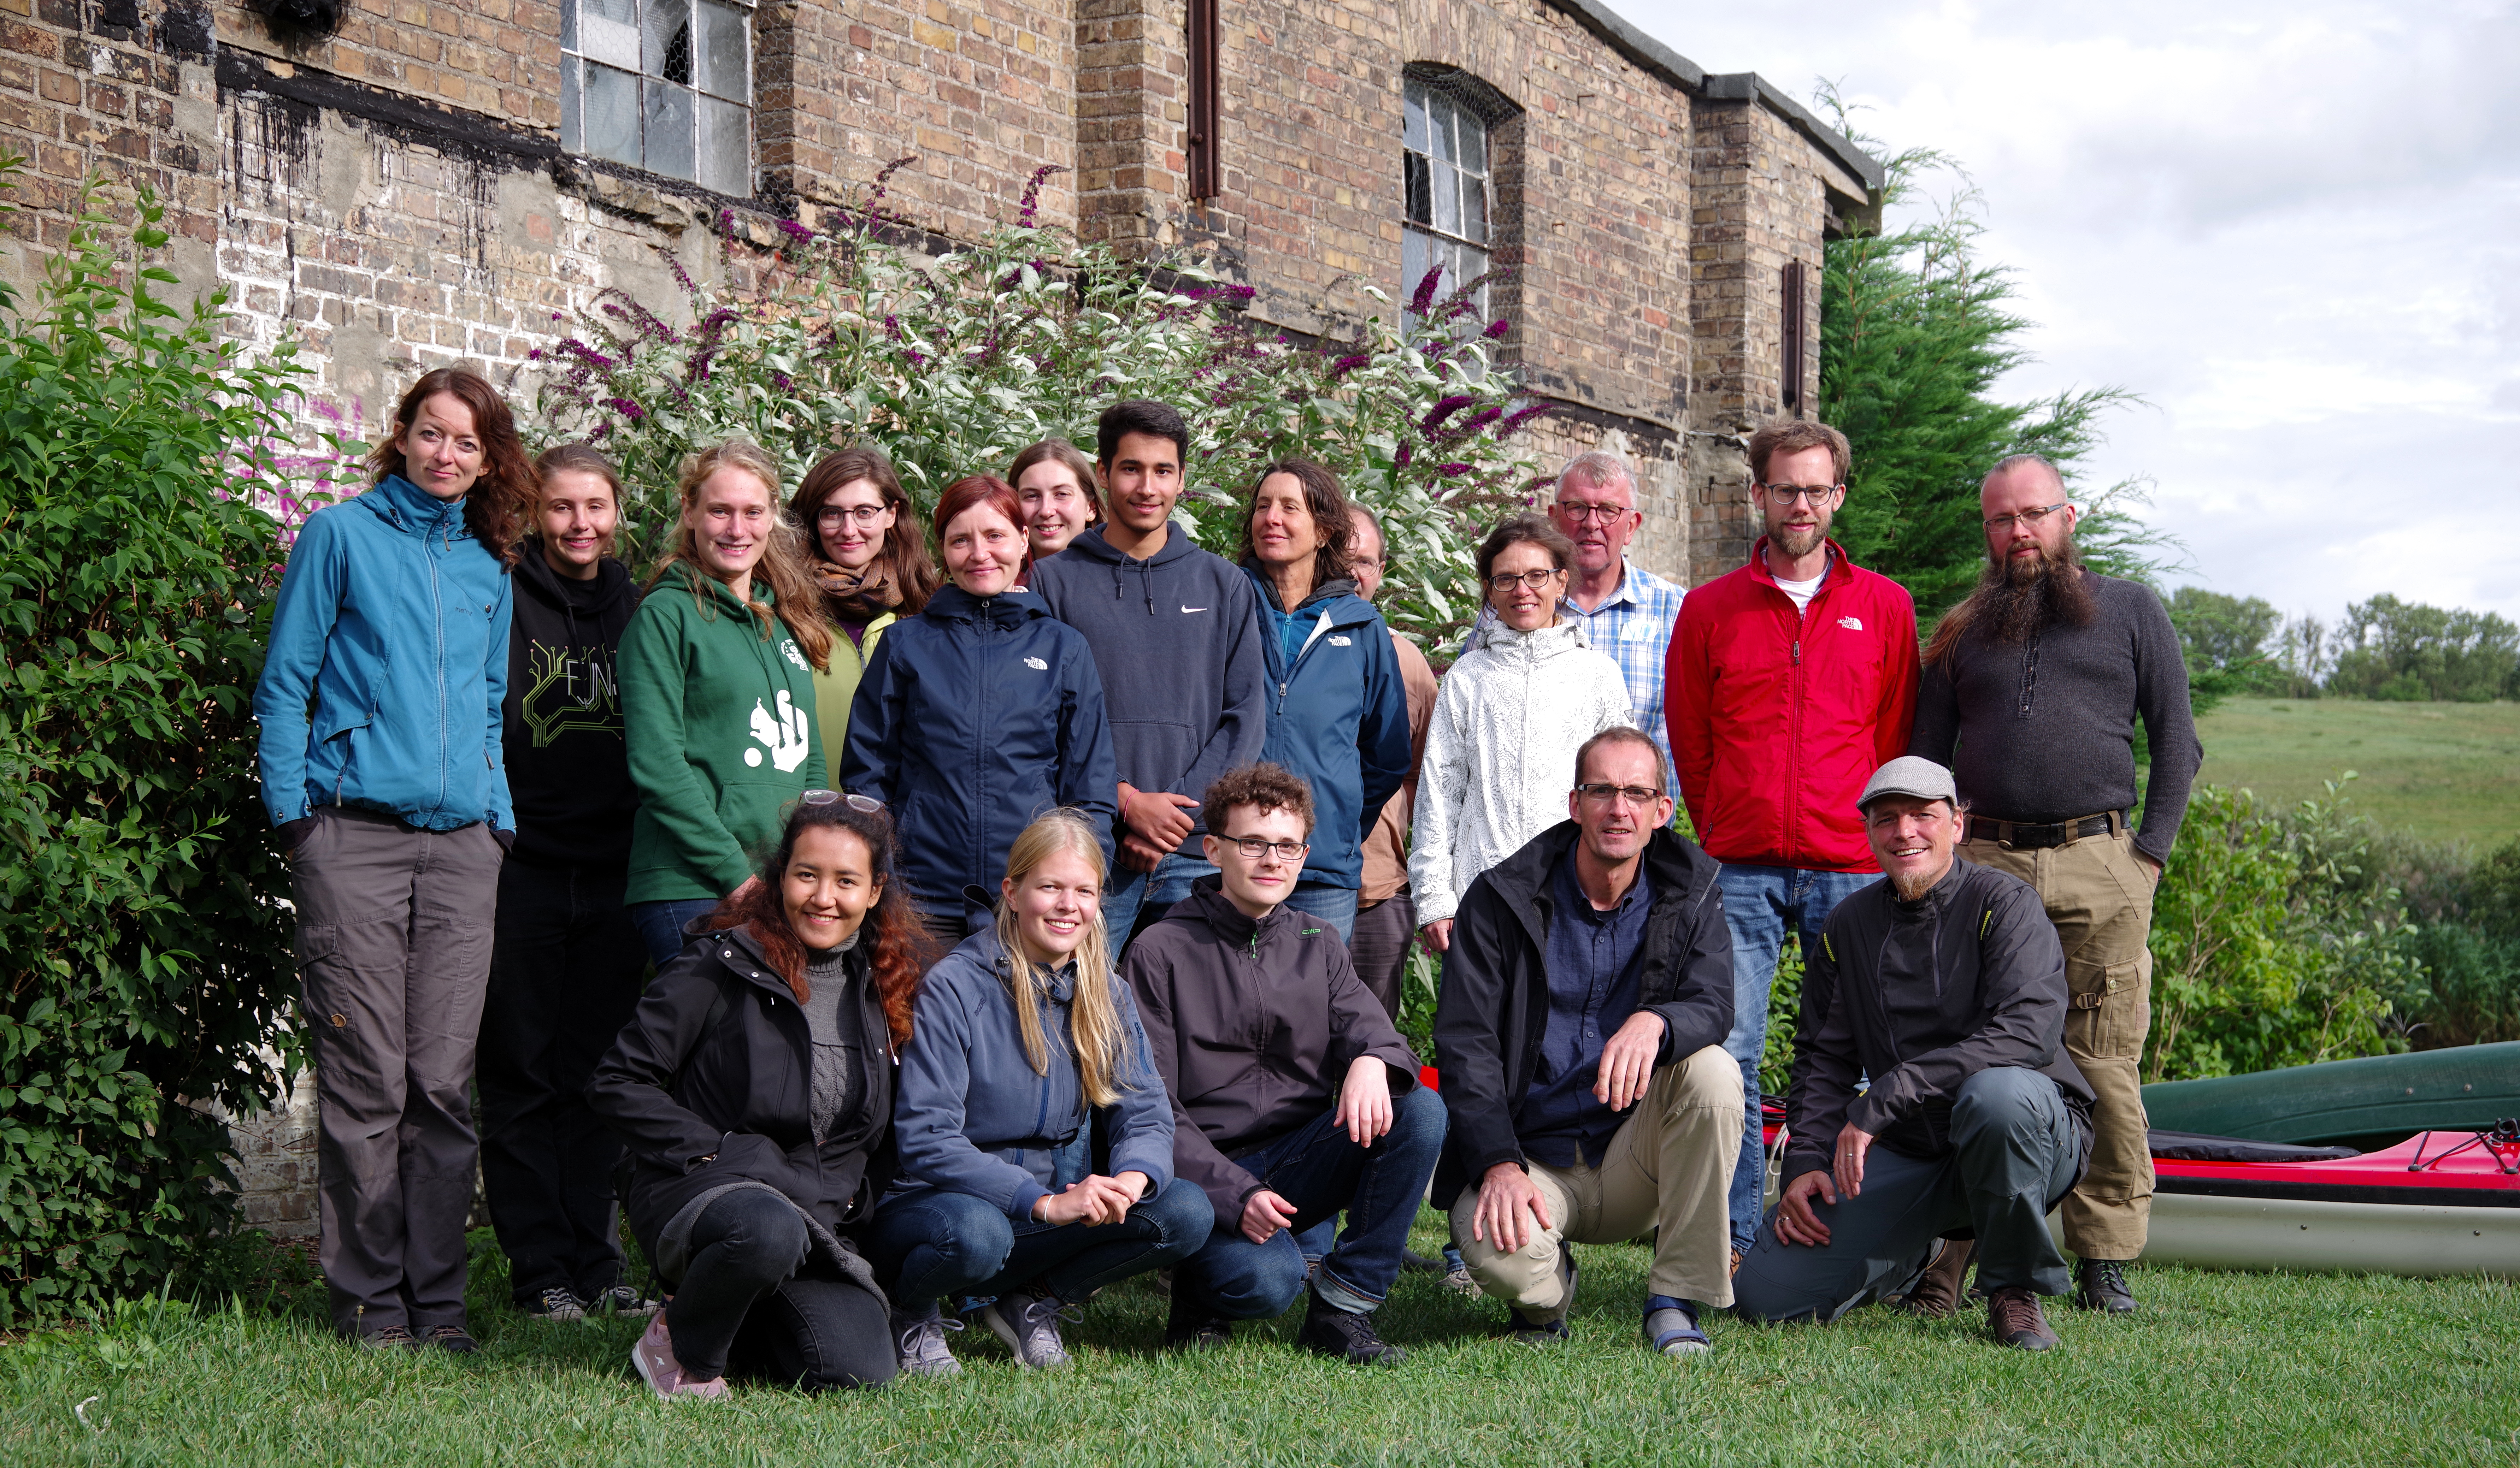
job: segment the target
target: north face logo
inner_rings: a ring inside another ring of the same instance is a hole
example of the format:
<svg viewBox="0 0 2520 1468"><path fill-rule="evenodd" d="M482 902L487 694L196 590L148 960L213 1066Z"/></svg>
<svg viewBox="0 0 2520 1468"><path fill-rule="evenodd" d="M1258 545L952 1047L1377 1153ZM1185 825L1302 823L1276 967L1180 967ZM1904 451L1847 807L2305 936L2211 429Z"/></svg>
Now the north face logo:
<svg viewBox="0 0 2520 1468"><path fill-rule="evenodd" d="M1841 628L1852 631L1860 632L1864 630L1862 620L1858 617L1850 615L1838 618L1838 624Z"/></svg>
<svg viewBox="0 0 2520 1468"><path fill-rule="evenodd" d="M1033 656L1027 656L1023 660L1026 666L1039 671L1047 671L1048 665L1043 659Z"/></svg>

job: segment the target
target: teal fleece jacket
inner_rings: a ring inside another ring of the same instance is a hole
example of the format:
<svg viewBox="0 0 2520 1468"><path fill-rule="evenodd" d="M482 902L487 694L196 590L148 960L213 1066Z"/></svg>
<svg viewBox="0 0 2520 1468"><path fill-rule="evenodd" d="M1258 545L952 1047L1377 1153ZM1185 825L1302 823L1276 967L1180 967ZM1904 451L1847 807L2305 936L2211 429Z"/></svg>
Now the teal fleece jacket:
<svg viewBox="0 0 2520 1468"><path fill-rule="evenodd" d="M397 474L389 474L360 495L313 513L292 549L276 602L267 657L253 695L262 799L275 828L330 804L380 812L422 829L444 831L486 821L495 830L516 828L502 749L502 707L508 679L513 579L465 525L463 502L440 502Z"/></svg>
<svg viewBox="0 0 2520 1468"><path fill-rule="evenodd" d="M643 601L620 645L617 662L630 774L642 801L632 826L627 902L719 899L740 886L780 839L784 809L805 790L826 784L812 668L782 624L769 629L722 584L681 562L668 567ZM765 604L773 599L768 587L756 584L752 591Z"/></svg>

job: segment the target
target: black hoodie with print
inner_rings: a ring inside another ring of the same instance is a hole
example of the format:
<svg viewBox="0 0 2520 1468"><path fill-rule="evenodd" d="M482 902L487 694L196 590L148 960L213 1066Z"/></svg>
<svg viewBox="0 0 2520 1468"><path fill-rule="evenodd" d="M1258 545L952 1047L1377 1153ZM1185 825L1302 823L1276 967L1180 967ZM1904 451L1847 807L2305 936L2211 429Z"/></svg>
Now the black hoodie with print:
<svg viewBox="0 0 2520 1468"><path fill-rule="evenodd" d="M549 566L541 537L526 537L516 572L511 665L504 707L504 749L519 833L512 857L540 866L625 867L638 796L628 772L614 653L640 601L636 583L622 562L606 556L592 581L562 578Z"/></svg>

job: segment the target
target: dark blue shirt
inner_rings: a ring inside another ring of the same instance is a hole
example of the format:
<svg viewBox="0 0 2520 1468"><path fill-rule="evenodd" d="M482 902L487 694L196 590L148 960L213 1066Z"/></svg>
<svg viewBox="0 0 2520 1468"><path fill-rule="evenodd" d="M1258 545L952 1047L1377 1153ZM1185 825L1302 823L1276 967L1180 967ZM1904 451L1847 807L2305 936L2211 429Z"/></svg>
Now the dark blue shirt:
<svg viewBox="0 0 2520 1468"><path fill-rule="evenodd" d="M1652 901L1651 882L1642 866L1619 904L1609 912L1596 912L1576 877L1577 850L1571 848L1552 880L1553 913L1547 947L1548 1013L1537 1069L1516 1127L1525 1155L1549 1166L1598 1165L1627 1113L1614 1112L1592 1094L1605 1040L1637 1009L1644 934Z"/></svg>

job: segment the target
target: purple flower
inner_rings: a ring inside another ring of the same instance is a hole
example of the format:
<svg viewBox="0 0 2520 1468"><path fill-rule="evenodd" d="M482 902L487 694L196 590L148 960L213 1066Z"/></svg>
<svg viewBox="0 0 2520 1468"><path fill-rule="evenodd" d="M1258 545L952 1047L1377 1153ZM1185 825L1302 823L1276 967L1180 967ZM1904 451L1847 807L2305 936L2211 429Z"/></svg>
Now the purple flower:
<svg viewBox="0 0 2520 1468"><path fill-rule="evenodd" d="M1457 431L1463 435L1472 434L1482 427L1500 418L1505 410L1501 407L1490 407L1462 421Z"/></svg>
<svg viewBox="0 0 2520 1468"><path fill-rule="evenodd" d="M1473 466L1465 463L1447 463L1438 466L1438 472L1447 477L1455 477L1470 473Z"/></svg>
<svg viewBox="0 0 2520 1468"><path fill-rule="evenodd" d="M776 386L783 391L790 390L793 385L793 379L787 374L774 371L771 375Z"/></svg>
<svg viewBox="0 0 2520 1468"><path fill-rule="evenodd" d="M1029 177L1020 199L1018 221L1021 226L1030 227L1035 224L1039 194L1046 180L1056 174L1071 171L1061 165L1044 165L1035 169Z"/></svg>
<svg viewBox="0 0 2520 1468"><path fill-rule="evenodd" d="M1483 339L1493 340L1500 339L1510 332L1510 321L1501 318L1490 324L1482 334Z"/></svg>
<svg viewBox="0 0 2520 1468"><path fill-rule="evenodd" d="M814 232L796 221L782 218L778 222L780 229L790 241L805 242L814 239Z"/></svg>
<svg viewBox="0 0 2520 1468"><path fill-rule="evenodd" d="M1406 309L1411 315L1424 316L1429 309L1442 276L1442 266L1432 269L1421 279L1412 295Z"/></svg>
<svg viewBox="0 0 2520 1468"><path fill-rule="evenodd" d="M543 350L539 348L535 348L529 351L529 361L539 361L543 355Z"/></svg>
<svg viewBox="0 0 2520 1468"><path fill-rule="evenodd" d="M1474 401L1473 396L1462 394L1445 396L1419 423L1420 429L1431 437L1444 422Z"/></svg>
<svg viewBox="0 0 2520 1468"><path fill-rule="evenodd" d="M628 399L620 397L611 397L604 400L605 404L618 412L633 422L638 422L646 416L645 410L636 403Z"/></svg>
<svg viewBox="0 0 2520 1468"><path fill-rule="evenodd" d="M1550 405L1536 404L1518 410L1504 420L1497 429L1496 436L1501 440L1518 430L1524 423L1551 411Z"/></svg>
<svg viewBox="0 0 2520 1468"><path fill-rule="evenodd" d="M1335 381L1342 378L1347 374L1369 364L1371 360L1370 354L1358 353L1340 357L1331 364L1328 375L1329 379Z"/></svg>
<svg viewBox="0 0 2520 1468"><path fill-rule="evenodd" d="M665 258L675 278L687 295L698 293L698 288L674 252L659 246L659 251Z"/></svg>
<svg viewBox="0 0 2520 1468"><path fill-rule="evenodd" d="M1414 445L1404 443L1400 447L1395 456L1394 462L1395 467L1405 467L1409 466L1414 456Z"/></svg>

